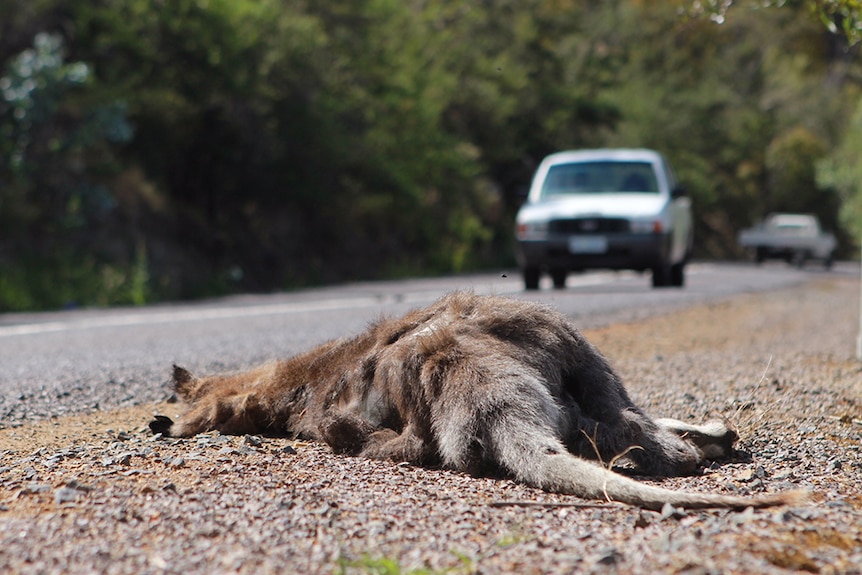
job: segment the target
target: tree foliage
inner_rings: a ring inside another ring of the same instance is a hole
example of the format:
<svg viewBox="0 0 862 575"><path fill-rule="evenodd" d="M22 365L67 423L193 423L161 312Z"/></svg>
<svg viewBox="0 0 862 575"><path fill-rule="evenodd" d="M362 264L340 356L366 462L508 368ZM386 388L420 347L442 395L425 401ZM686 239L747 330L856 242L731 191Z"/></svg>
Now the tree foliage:
<svg viewBox="0 0 862 575"><path fill-rule="evenodd" d="M822 188L836 192L840 201L840 212L841 222L846 230L858 241L862 238L862 164L859 160L862 147L862 100L861 98L850 120L840 145L817 165L817 179Z"/></svg>
<svg viewBox="0 0 862 575"><path fill-rule="evenodd" d="M679 3L680 8L685 11L688 15L698 17L707 16L712 20L718 23L724 23L731 8L736 4L742 4L751 9L762 9L772 7L779 7L804 8L820 21L832 34L842 34L852 45L862 41L862 3L858 0L764 0L735 2L731 0L684 0Z"/></svg>
<svg viewBox="0 0 862 575"><path fill-rule="evenodd" d="M631 0L490 0L479 2L373 0L317 2L306 0L7 0L0 13L0 309L126 303L412 273L450 272L511 262L511 220L521 190L544 154L561 149L591 146L649 146L667 152L691 191L697 212L700 255L733 255L735 231L772 209L807 209L836 225L839 202L851 207L860 192L842 180L855 137L846 120L859 98L860 71L855 44L859 9L851 0L782 2L783 9L718 2Z"/></svg>

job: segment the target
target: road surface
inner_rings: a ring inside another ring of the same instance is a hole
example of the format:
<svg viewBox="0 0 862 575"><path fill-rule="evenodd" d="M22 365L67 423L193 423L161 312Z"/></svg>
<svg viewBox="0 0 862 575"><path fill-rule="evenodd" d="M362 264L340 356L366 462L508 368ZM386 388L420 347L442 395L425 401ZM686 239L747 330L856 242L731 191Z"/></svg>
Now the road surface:
<svg viewBox="0 0 862 575"><path fill-rule="evenodd" d="M446 292L463 289L535 299L555 305L584 328L635 319L744 292L776 290L828 274L858 274L858 268L845 263L828 272L813 268L799 270L782 265L755 266L707 263L690 265L685 289L650 289L649 275L604 272L570 276L567 289L524 293L518 272L357 284L270 295L240 296L203 302L133 308L0 315L0 428L54 416L161 401L168 395L167 378L173 362L202 373L243 368L269 359L286 357L325 340L355 333L381 315L395 315L429 303Z"/></svg>

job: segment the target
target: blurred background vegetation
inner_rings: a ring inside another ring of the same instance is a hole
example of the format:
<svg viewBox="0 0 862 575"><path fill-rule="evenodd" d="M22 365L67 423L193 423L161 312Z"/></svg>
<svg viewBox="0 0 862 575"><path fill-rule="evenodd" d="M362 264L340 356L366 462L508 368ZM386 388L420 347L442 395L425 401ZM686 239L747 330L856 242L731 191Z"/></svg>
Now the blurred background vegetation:
<svg viewBox="0 0 862 575"><path fill-rule="evenodd" d="M857 0L821 0L769 2L609 0L327 0L0 0L0 311L91 305L133 304L244 291L263 291L345 280L454 272L511 264L511 226L519 195L543 155L562 149L604 146L646 146L666 152L693 196L697 220L697 257L739 257L734 234L771 210L815 211L849 251L862 232L862 68L859 55L860 8Z"/></svg>

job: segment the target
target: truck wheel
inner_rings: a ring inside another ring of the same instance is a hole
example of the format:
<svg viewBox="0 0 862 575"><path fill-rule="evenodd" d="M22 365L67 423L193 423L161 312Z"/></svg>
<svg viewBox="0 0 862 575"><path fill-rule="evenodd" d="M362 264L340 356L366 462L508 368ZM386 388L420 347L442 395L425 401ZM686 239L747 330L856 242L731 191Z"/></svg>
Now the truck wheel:
<svg viewBox="0 0 862 575"><path fill-rule="evenodd" d="M670 268L670 285L676 287L683 287L685 283L685 274L684 270L685 266L685 262L680 262L676 264L673 264Z"/></svg>
<svg viewBox="0 0 862 575"><path fill-rule="evenodd" d="M670 283L671 277L671 266L665 262L661 262L652 269L652 287L657 288L667 287Z"/></svg>
<svg viewBox="0 0 862 575"><path fill-rule="evenodd" d="M539 290L540 273L540 269L532 267L523 268L522 272L525 290Z"/></svg>
<svg viewBox="0 0 862 575"><path fill-rule="evenodd" d="M755 249L754 256L754 261L759 265L763 263L766 259L766 250L759 247Z"/></svg>
<svg viewBox="0 0 862 575"><path fill-rule="evenodd" d="M566 286L566 281L568 273L565 269L556 268L550 270L550 274L553 282L553 287L556 289L564 289Z"/></svg>
<svg viewBox="0 0 862 575"><path fill-rule="evenodd" d="M803 268L807 259L807 253L803 250L798 250L793 253L791 263L796 267L800 269Z"/></svg>

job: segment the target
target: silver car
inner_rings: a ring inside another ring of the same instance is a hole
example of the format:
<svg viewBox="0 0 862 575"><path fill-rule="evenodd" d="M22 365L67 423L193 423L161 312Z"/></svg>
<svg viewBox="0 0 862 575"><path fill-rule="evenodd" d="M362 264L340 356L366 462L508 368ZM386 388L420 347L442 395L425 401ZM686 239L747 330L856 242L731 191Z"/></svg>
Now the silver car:
<svg viewBox="0 0 862 575"><path fill-rule="evenodd" d="M693 240L691 202L677 182L674 173L665 158L657 151L642 149L602 149L559 152L546 157L536 171L526 201L516 217L517 257L526 289L538 289L541 273L549 273L556 288L564 288L568 272L590 269L614 269L651 270L653 287L684 286L684 269L690 254Z"/></svg>

